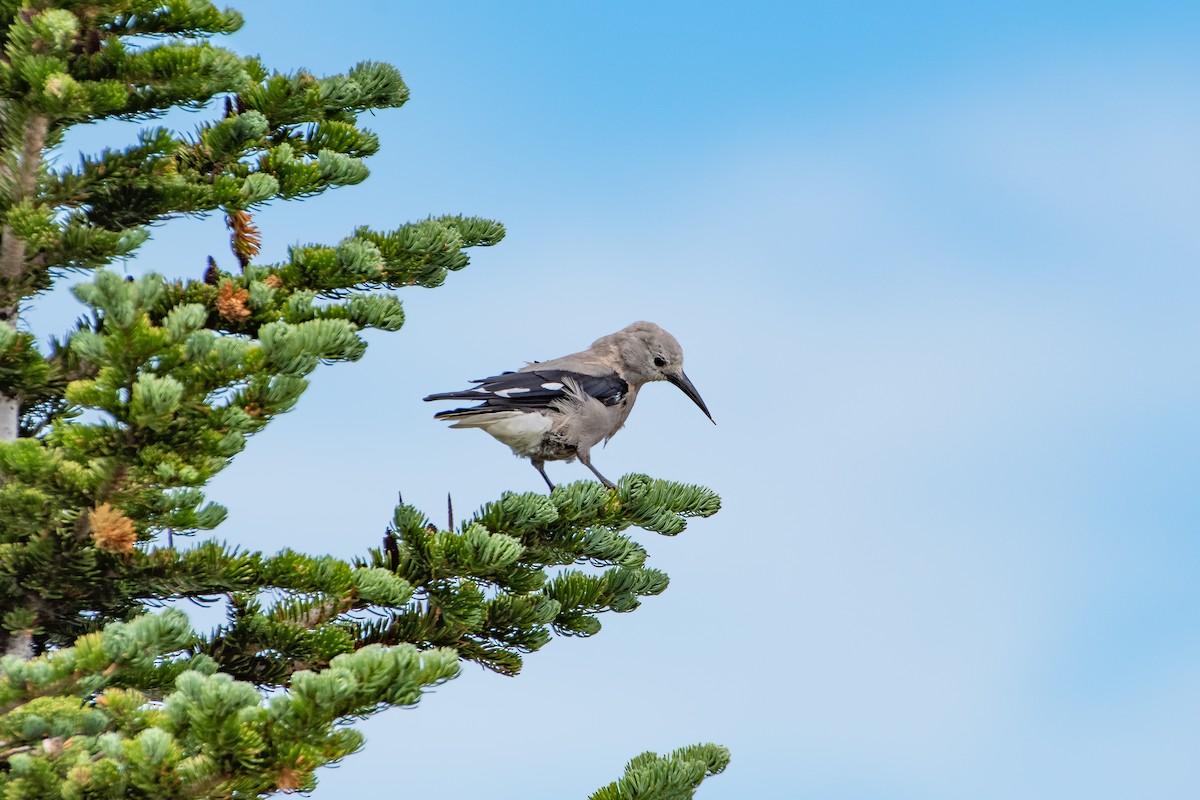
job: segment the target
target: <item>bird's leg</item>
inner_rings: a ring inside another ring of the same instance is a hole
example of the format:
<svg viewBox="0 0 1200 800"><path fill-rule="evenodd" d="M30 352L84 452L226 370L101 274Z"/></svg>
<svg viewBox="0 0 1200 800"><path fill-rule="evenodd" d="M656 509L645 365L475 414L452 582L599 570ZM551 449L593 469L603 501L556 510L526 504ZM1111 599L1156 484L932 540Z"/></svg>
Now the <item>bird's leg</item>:
<svg viewBox="0 0 1200 800"><path fill-rule="evenodd" d="M544 470L544 461L540 460L531 460L531 463L545 481L552 492L556 486L551 481Z"/></svg>
<svg viewBox="0 0 1200 800"><path fill-rule="evenodd" d="M578 455L579 461L585 465L600 481L603 485L610 489L617 489L617 486L611 481L606 478L592 465L589 454L581 451Z"/></svg>

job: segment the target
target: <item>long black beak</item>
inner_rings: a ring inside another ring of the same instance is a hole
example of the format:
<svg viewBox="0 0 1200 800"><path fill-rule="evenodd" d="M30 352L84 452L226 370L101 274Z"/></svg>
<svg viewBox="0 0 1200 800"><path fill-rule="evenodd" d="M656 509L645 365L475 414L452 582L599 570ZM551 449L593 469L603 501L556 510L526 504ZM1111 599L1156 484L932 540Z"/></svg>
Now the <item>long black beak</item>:
<svg viewBox="0 0 1200 800"><path fill-rule="evenodd" d="M667 380L684 392L705 414L715 425L715 421L712 417L699 393L686 374L681 371L678 375L668 375Z"/></svg>

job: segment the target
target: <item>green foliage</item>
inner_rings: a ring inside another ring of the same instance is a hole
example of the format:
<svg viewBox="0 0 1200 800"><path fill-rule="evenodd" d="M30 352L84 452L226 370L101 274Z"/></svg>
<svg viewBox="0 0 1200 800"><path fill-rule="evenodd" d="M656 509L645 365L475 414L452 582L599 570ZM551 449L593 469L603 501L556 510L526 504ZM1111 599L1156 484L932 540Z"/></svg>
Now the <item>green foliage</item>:
<svg viewBox="0 0 1200 800"><path fill-rule="evenodd" d="M235 593L227 623L197 645L233 676L265 685L283 685L297 668L328 664L335 656L375 644L454 648L463 658L508 675L519 671L523 655L546 645L554 633L589 636L600 630L599 614L634 610L642 597L662 593L668 582L663 572L642 567L646 551L621 532L633 524L622 497L599 486L606 502L594 503L596 483L578 483L559 487L551 498L535 494L507 494L453 531L440 530L413 506L397 506L383 546L351 564L327 556L317 558L287 550L267 559L253 553L255 577L245 580L258 591ZM671 513L680 515L712 513L712 494L702 489L689 507ZM567 567L578 564L611 567L598 575ZM651 482L642 476L628 476L628 484L639 487ZM682 487L663 483L660 492L673 495ZM278 593L265 600L260 591L270 588Z"/></svg>
<svg viewBox="0 0 1200 800"><path fill-rule="evenodd" d="M678 535L690 517L715 514L720 500L707 489L630 474L614 492L592 481L560 486L549 495L507 493L452 530L441 530L410 505L397 506L381 547L351 561L284 550L271 556L195 536L222 523L226 511L204 497L204 486L265 426L297 403L319 365L360 359L366 329L397 331L406 320L397 292L411 286L435 287L469 264L468 249L501 241L503 225L483 218L445 214L379 231L360 226L339 243L296 244L279 264L256 261L262 239L250 212L271 201L307 197L364 180L380 139L358 124L361 113L404 105L409 90L391 65L366 61L337 76L277 72L209 41L241 27L241 16L205 0L0 2L0 395L20 405L18 439L0 442L0 646L15 653L0 659L0 795L9 800L246 797L313 788L315 770L356 750L362 741L347 721L395 705L410 705L469 661L508 675L556 635L593 636L604 613L630 611L668 585L629 529ZM211 258L203 278L170 280L154 273L127 279L104 268L146 242L150 225L176 216L217 212L229 222L237 269L225 271ZM604 797L683 797L724 764L722 751L703 745L663 757L641 755ZM131 143L82 156L76 164L47 160L72 125L110 119L153 121L176 106L200 110L205 119L190 133L146 126ZM16 322L23 304L67 271L89 271L74 290L86 313L47 347ZM182 600L225 606L227 621L206 634L193 631L183 613L160 606Z"/></svg>
<svg viewBox="0 0 1200 800"><path fill-rule="evenodd" d="M0 62L0 96L8 110L0 132L0 144L13 153L58 142L71 124L108 118L150 118L174 106L202 107L214 97L226 96L226 116L202 124L191 137L155 127L142 132L134 145L83 157L79 165L51 172L26 159L23 165L39 170L37 195L0 192L0 217L27 246L23 274L0 280L0 301L18 299L46 288L55 268L96 268L128 254L146 238L141 226L178 214L247 210L277 198L297 198L360 182L368 175L363 159L378 150L378 137L356 125L359 112L403 105L409 92L394 66L364 61L342 75L320 77L304 72L286 74L269 71L259 62L196 39L238 29L242 17L199 0L164 3L117 2L6 15L4 60ZM405 252L410 258L466 264L461 248L499 240L501 228L485 241L472 231L461 237L450 220L437 243L418 235ZM147 46L145 36L189 37ZM450 240L458 241L450 255L443 251ZM408 283L383 277L375 284ZM134 48L129 37L142 37Z"/></svg>
<svg viewBox="0 0 1200 800"><path fill-rule="evenodd" d="M48 431L43 442L67 461L86 466L97 478L91 500L118 502L151 530L207 528L220 519L216 509L202 510L203 495L176 489L200 487L245 446L245 439L295 404L307 385L307 376L321 363L358 360L366 347L358 331L371 327L396 331L405 321L399 301L394 296L362 293L369 288L389 285L377 250L362 239L349 239L337 247L293 249L293 258L285 264L248 267L241 275L216 272L218 285L198 281L170 282L152 273L132 282L100 269L92 281L76 286L75 293L93 313L62 341L50 360L37 355L32 337L0 325L0 379L37 398L23 422L26 431ZM78 415L90 409L103 415ZM55 373L65 378L51 385Z"/></svg>
<svg viewBox="0 0 1200 800"><path fill-rule="evenodd" d="M288 693L266 698L254 686L215 672L216 665L204 655L188 654L186 648L195 636L182 612L170 611L108 626L103 632L82 636L71 646L25 661L7 656L0 661L0 740L5 743L7 769L0 772L0 791L11 800L58 798L178 798L255 796L280 789L312 789L315 768L356 751L362 738L341 721L376 710L380 704L410 705L419 701L423 691L458 675L458 659L452 651L418 651L410 646L370 647L335 658L326 670L296 672Z"/></svg>
<svg viewBox="0 0 1200 800"><path fill-rule="evenodd" d="M453 676L464 659L511 675L520 669L522 655L546 645L553 633L589 635L599 630L599 613L629 610L667 585L664 574L641 566L645 553L624 533L634 522L625 504L635 496L641 514L659 497L672 501L678 518L715 511L712 493L627 475L616 494L589 481L561 486L550 496L508 493L453 531L439 530L412 506L398 505L383 548L352 564L327 556L315 557L287 550L270 557L228 549L211 541L180 553L173 548L139 548L122 559L92 549L46 548L26 579L61 611L55 616L35 607L45 640L66 643L64 631L96 630L32 661L4 660L0 708L26 709L0 718L24 732L11 742L56 740L50 748L30 746L12 766L10 784L0 783L14 797L34 797L58 785L66 796L122 797L135 790L156 797L219 796L223 790L266 791L274 787L312 788L312 769L350 754L361 743L356 733L335 726L336 720L418 700L422 688ZM141 601L217 595L232 597L229 622L207 636L192 632L179 612L139 616ZM24 440L4 449L4 471L25 481L59 475L38 442ZM563 568L550 577L549 567L577 564L614 565L597 576ZM659 765L646 774L666 773L675 784L696 773ZM90 795L70 795L84 764ZM254 687L290 689L267 701ZM31 564L38 539L30 537L22 566ZM38 721L44 718L63 728L57 733ZM162 767L143 775L140 763ZM692 504L680 508L678 498L687 494ZM11 628L30 620L6 619Z"/></svg>
<svg viewBox="0 0 1200 800"><path fill-rule="evenodd" d="M24 404L34 405L30 401L41 398L51 378L51 367L47 360L38 352L35 338L32 334L4 325L0 325L0 385L17 389L13 394Z"/></svg>
<svg viewBox="0 0 1200 800"><path fill-rule="evenodd" d="M646 751L629 762L622 778L592 794L588 800L689 800L704 778L722 772L729 763L729 752L722 746L711 744L698 744L676 750L665 756Z"/></svg>

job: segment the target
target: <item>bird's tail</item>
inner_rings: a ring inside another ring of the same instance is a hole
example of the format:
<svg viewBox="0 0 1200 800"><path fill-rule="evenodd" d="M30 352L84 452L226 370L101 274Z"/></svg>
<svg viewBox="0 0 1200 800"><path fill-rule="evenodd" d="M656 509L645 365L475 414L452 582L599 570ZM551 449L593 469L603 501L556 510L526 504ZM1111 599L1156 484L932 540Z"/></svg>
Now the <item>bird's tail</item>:
<svg viewBox="0 0 1200 800"><path fill-rule="evenodd" d="M456 427L477 427L481 424L485 424L489 420L495 420L497 413L507 413L504 409L496 408L483 405L479 406L441 411L434 415L435 419L450 421L457 421Z"/></svg>
<svg viewBox="0 0 1200 800"><path fill-rule="evenodd" d="M469 400L489 398L494 396L492 393L475 389L469 389L452 392L448 392L432 394L423 398L424 401L433 401L455 399L465 399Z"/></svg>

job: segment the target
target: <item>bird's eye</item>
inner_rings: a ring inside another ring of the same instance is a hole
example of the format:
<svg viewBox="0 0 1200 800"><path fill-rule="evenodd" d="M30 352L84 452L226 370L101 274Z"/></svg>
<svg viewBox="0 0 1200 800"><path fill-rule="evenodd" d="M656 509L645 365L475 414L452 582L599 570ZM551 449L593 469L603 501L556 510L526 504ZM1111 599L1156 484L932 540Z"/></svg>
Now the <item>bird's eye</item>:
<svg viewBox="0 0 1200 800"><path fill-rule="evenodd" d="M654 358L654 363L656 367L662 367L666 365L666 361L663 357L659 356Z"/></svg>

